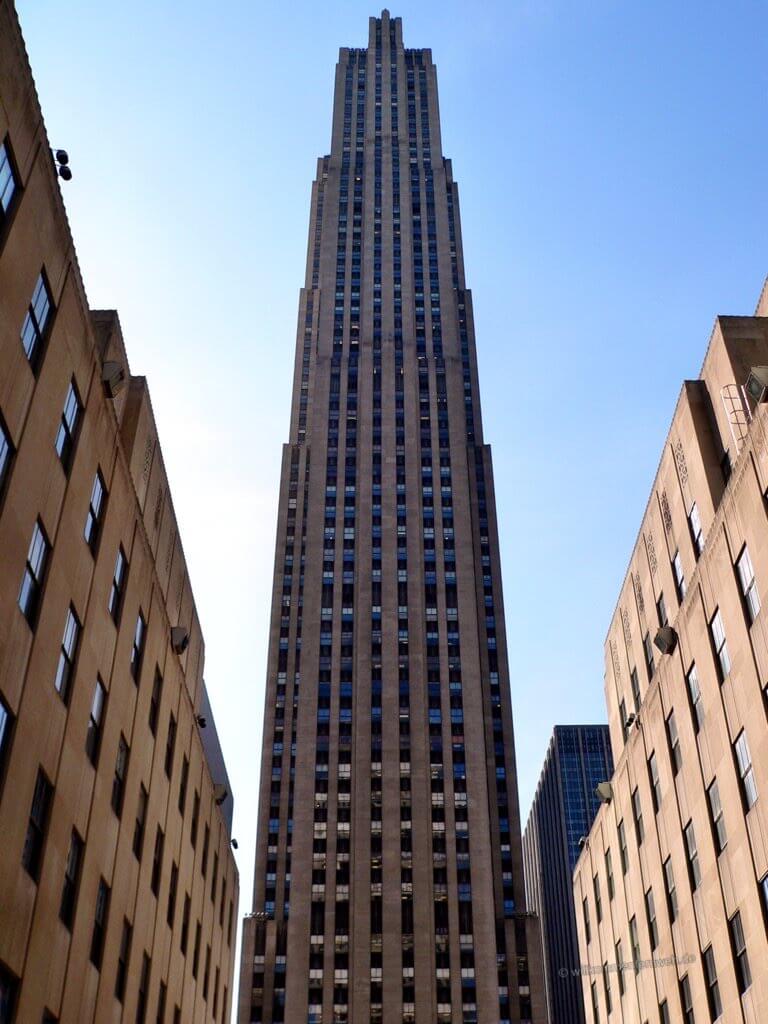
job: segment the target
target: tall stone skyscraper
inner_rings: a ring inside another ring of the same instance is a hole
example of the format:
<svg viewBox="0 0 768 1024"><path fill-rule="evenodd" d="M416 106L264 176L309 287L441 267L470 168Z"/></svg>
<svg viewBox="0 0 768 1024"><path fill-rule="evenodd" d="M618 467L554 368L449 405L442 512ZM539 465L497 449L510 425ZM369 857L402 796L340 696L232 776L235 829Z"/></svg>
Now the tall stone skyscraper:
<svg viewBox="0 0 768 1024"><path fill-rule="evenodd" d="M385 12L370 21L368 49L342 49L336 72L331 154L320 159L313 188L306 278L300 301L290 438L283 455L268 668L253 912L245 921L239 1009L240 1022L384 1022L509 1024L545 1020L537 920L526 915L502 588L490 450L483 442L471 297L465 285L457 188L441 146L436 74L429 50L403 49L401 22Z"/></svg>

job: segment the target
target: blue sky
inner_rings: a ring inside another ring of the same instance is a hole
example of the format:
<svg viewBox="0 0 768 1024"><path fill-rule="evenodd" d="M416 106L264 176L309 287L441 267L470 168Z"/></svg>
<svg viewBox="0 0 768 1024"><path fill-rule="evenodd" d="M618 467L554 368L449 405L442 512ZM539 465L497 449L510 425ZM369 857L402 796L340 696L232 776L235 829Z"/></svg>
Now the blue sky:
<svg viewBox="0 0 768 1024"><path fill-rule="evenodd" d="M428 1L391 8L403 17L406 46L431 46L438 69L444 147L460 184L466 272L474 296L485 432L494 452L523 824L553 724L604 720L603 642L681 381L697 375L715 315L752 313L767 269L766 131L768 6L759 0L631 3L612 0L523 0L474 4ZM119 309L133 372L148 376L207 646L206 676L235 792L243 912L250 906L260 736L249 729L262 715L280 448L287 437L298 291L303 279L310 191L316 158L328 150L334 67L340 45L365 46L370 7L357 2L186 1L16 0L52 143L69 150L74 177L64 193L91 306Z"/></svg>

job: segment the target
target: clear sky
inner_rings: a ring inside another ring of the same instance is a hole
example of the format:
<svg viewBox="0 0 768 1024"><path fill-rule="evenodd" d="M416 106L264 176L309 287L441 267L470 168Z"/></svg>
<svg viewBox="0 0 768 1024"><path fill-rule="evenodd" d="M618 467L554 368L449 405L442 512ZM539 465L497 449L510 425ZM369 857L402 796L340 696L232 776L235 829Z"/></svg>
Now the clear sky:
<svg viewBox="0 0 768 1024"><path fill-rule="evenodd" d="M553 724L604 720L603 642L681 382L697 374L716 314L752 314L768 265L768 136L766 132L768 7L764 0L496 0L480 3L410 0L391 12L403 17L406 46L431 46L438 68L444 148L460 186L467 277L474 294L485 436L493 446L511 664L521 808L525 820ZM206 643L208 684L234 790L243 911L249 910L280 450L287 437L298 296L304 273L310 189L317 157L329 148L334 65L341 45L366 46L368 16L380 11L357 0L279 3L242 0L16 0L52 143L69 150L74 177L64 193L91 306L119 309L133 373L147 374Z"/></svg>

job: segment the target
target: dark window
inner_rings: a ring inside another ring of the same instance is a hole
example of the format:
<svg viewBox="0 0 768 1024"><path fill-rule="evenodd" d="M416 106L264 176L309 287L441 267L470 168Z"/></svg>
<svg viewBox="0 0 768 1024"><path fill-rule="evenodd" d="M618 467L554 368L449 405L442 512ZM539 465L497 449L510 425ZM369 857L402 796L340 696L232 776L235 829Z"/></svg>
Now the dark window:
<svg viewBox="0 0 768 1024"><path fill-rule="evenodd" d="M606 962L603 966L603 975L604 991L606 1006L606 1013L610 1014L613 1008L609 970Z"/></svg>
<svg viewBox="0 0 768 1024"><path fill-rule="evenodd" d="M92 488L84 531L84 536L90 550L94 555L97 549L106 492L103 477L97 469Z"/></svg>
<svg viewBox="0 0 768 1024"><path fill-rule="evenodd" d="M211 901L215 902L215 893L217 882L219 858L218 856L218 852L215 852L214 855L210 894Z"/></svg>
<svg viewBox="0 0 768 1024"><path fill-rule="evenodd" d="M191 843L194 849L196 847L198 826L199 819L200 799L199 793L196 790L194 794L190 838Z"/></svg>
<svg viewBox="0 0 768 1024"><path fill-rule="evenodd" d="M641 959L641 955L636 917L633 915L629 922L630 942L633 966L636 974L639 972L639 963Z"/></svg>
<svg viewBox="0 0 768 1024"><path fill-rule="evenodd" d="M43 530L42 525L38 519L35 525L27 557L26 565L18 600L19 606L31 628L35 627L47 562L50 550L50 545Z"/></svg>
<svg viewBox="0 0 768 1024"><path fill-rule="evenodd" d="M191 904L191 900L189 895L185 895L183 910L182 925L180 936L180 947L182 954L186 955L187 951L190 914Z"/></svg>
<svg viewBox="0 0 768 1024"><path fill-rule="evenodd" d="M146 824L148 801L148 794L143 784L141 784L139 795L135 822L132 847L135 856L140 862L142 855Z"/></svg>
<svg viewBox="0 0 768 1024"><path fill-rule="evenodd" d="M663 627L668 625L668 618L663 593L661 593L656 603L659 625Z"/></svg>
<svg viewBox="0 0 768 1024"><path fill-rule="evenodd" d="M189 759L184 755L180 780L178 803L178 808L183 817L185 809L189 770Z"/></svg>
<svg viewBox="0 0 768 1024"><path fill-rule="evenodd" d="M106 699L106 692L100 679L97 678L93 695L86 738L86 752L93 766L97 765L103 727L104 714Z"/></svg>
<svg viewBox="0 0 768 1024"><path fill-rule="evenodd" d="M593 889L595 901L596 913L596 919L599 924L602 920L602 904L598 874L593 876Z"/></svg>
<svg viewBox="0 0 768 1024"><path fill-rule="evenodd" d="M586 942L589 943L591 940L591 930L589 912L588 901L586 897L582 900L583 918Z"/></svg>
<svg viewBox="0 0 768 1024"><path fill-rule="evenodd" d="M154 849L151 882L151 888L153 893L157 897L159 893L160 881L162 870L162 865L164 845L164 834L158 825L156 833L156 837Z"/></svg>
<svg viewBox="0 0 768 1024"><path fill-rule="evenodd" d="M122 810L129 754L129 747L123 735L121 733L116 760L113 781L111 799L111 805L116 815L120 818Z"/></svg>
<svg viewBox="0 0 768 1024"><path fill-rule="evenodd" d="M19 979L13 974L0 961L0 1024L12 1024L14 1019L19 987Z"/></svg>
<svg viewBox="0 0 768 1024"><path fill-rule="evenodd" d="M660 1024L671 1024L668 1003L665 998L659 1006L659 1016Z"/></svg>
<svg viewBox="0 0 768 1024"><path fill-rule="evenodd" d="M647 922L651 948L652 951L656 949L659 939L654 897L652 889L649 889L645 895L645 903Z"/></svg>
<svg viewBox="0 0 768 1024"><path fill-rule="evenodd" d="M698 888L701 881L700 869L696 842L693 824L690 820L684 830L684 834L689 877L691 888L694 891Z"/></svg>
<svg viewBox="0 0 768 1024"><path fill-rule="evenodd" d="M4 699L0 695L0 782L2 782L4 767L10 747L14 721L14 717Z"/></svg>
<svg viewBox="0 0 768 1024"><path fill-rule="evenodd" d="M166 775L170 779L172 774L173 760L175 748L177 725L175 717L171 714L169 722L165 755L164 767Z"/></svg>
<svg viewBox="0 0 768 1024"><path fill-rule="evenodd" d="M625 994L624 967L623 961L622 944L620 939L615 946L615 951L618 979L618 983L620 998Z"/></svg>
<svg viewBox="0 0 768 1024"><path fill-rule="evenodd" d="M712 947L711 945L703 952L703 957L704 973L707 990L708 1005L710 1014L710 1019L713 1023L722 1013L722 1005L720 997L716 968Z"/></svg>
<svg viewBox="0 0 768 1024"><path fill-rule="evenodd" d="M209 851L210 833L210 828L206 823L204 830L204 836L201 861L201 873L203 878L205 878L207 873L207 867Z"/></svg>
<svg viewBox="0 0 768 1024"><path fill-rule="evenodd" d="M156 667L150 703L149 714L149 726L153 735L156 735L163 685L163 678L158 667Z"/></svg>
<svg viewBox="0 0 768 1024"><path fill-rule="evenodd" d="M605 865L609 900L613 900L615 893L614 874L613 876L611 849L607 849L605 853Z"/></svg>
<svg viewBox="0 0 768 1024"><path fill-rule="evenodd" d="M622 875L626 875L628 868L628 854L625 829L623 820L621 820L618 825L618 833L620 849L620 858L622 871Z"/></svg>
<svg viewBox="0 0 768 1024"><path fill-rule="evenodd" d="M62 896L60 908L60 918L67 928L71 930L75 911L84 844L82 839L77 832L73 829L66 863Z"/></svg>
<svg viewBox="0 0 768 1024"><path fill-rule="evenodd" d="M178 865L174 862L171 869L169 887L167 910L167 923L172 929L174 923L178 881Z"/></svg>
<svg viewBox="0 0 768 1024"><path fill-rule="evenodd" d="M19 181L7 139L0 144L0 227L4 224L19 189ZM5 1022L5 1018L0 1012L0 1021Z"/></svg>
<svg viewBox="0 0 768 1024"><path fill-rule="evenodd" d="M209 989L210 964L211 956L211 948L208 944L206 951L204 974L203 981L203 1000L207 1002Z"/></svg>
<svg viewBox="0 0 768 1024"><path fill-rule="evenodd" d="M695 552L697 558L702 553L704 546L704 539L701 521L699 511L696 503L694 502L691 507L688 517L690 531Z"/></svg>
<svg viewBox="0 0 768 1024"><path fill-rule="evenodd" d="M743 729L734 743L734 750L740 782L740 786L744 808L746 812L753 806L757 799L757 792L750 752L745 732Z"/></svg>
<svg viewBox="0 0 768 1024"><path fill-rule="evenodd" d="M652 643L649 632L646 632L643 638L643 648L649 682L653 677L654 673L654 659Z"/></svg>
<svg viewBox="0 0 768 1024"><path fill-rule="evenodd" d="M198 920L196 927L194 946L193 951L192 974L193 978L197 979L201 941L201 924Z"/></svg>
<svg viewBox="0 0 768 1024"><path fill-rule="evenodd" d="M108 917L110 890L105 880L101 877L97 893L93 928L90 953L91 962L100 969L102 961L103 949Z"/></svg>
<svg viewBox="0 0 768 1024"><path fill-rule="evenodd" d="M668 857L663 865L666 897L670 923L672 923L677 919L678 913L678 907L675 883L671 857Z"/></svg>
<svg viewBox="0 0 768 1024"><path fill-rule="evenodd" d="M632 805L636 836L638 846L642 845L644 838L644 828L641 799L637 786L632 793Z"/></svg>
<svg viewBox="0 0 768 1024"><path fill-rule="evenodd" d="M688 976L686 973L680 981L680 994L683 1017L684 1024L695 1024L695 1020L692 996Z"/></svg>
<svg viewBox="0 0 768 1024"><path fill-rule="evenodd" d="M654 812L658 813L661 802L661 787L657 761L655 752L652 752L648 760L648 770L651 787L652 801Z"/></svg>
<svg viewBox="0 0 768 1024"><path fill-rule="evenodd" d="M53 793L53 787L43 771L39 768L36 780L22 856L22 864L31 877L37 882L39 877L47 830Z"/></svg>
<svg viewBox="0 0 768 1024"><path fill-rule="evenodd" d="M679 737L674 710L671 711L666 720L666 729L673 775L677 776L682 767L682 755Z"/></svg>
<svg viewBox="0 0 768 1024"><path fill-rule="evenodd" d="M634 708L636 713L638 712L641 705L639 680L636 668L632 668L630 674L631 689L633 697Z"/></svg>
<svg viewBox="0 0 768 1024"><path fill-rule="evenodd" d="M151 970L151 960L147 953L143 953L137 1000L136 1024L144 1024L146 1017L147 1004Z"/></svg>
<svg viewBox="0 0 768 1024"><path fill-rule="evenodd" d="M71 687L72 677L78 642L81 627L74 609L70 606L67 613L58 662L54 683L55 687L65 704L68 702Z"/></svg>
<svg viewBox="0 0 768 1024"><path fill-rule="evenodd" d="M716 780L711 783L707 790L708 803L715 847L718 854L722 852L727 844L727 837L723 812L719 795L717 782Z"/></svg>
<svg viewBox="0 0 768 1024"><path fill-rule="evenodd" d="M138 612L131 654L130 666L131 674L136 682L138 681L141 669L146 635L146 623L141 611Z"/></svg>
<svg viewBox="0 0 768 1024"><path fill-rule="evenodd" d="M733 958L739 993L743 994L750 986L752 981L744 935L739 912L737 911L729 921L729 929Z"/></svg>
<svg viewBox="0 0 768 1024"><path fill-rule="evenodd" d="M710 626L712 641L718 661L718 669L721 683L728 676L731 666L724 628L720 611L717 609L711 621Z"/></svg>
<svg viewBox="0 0 768 1024"><path fill-rule="evenodd" d="M127 560L122 546L119 546L116 561L110 592L108 604L108 609L113 621L117 624L119 621L128 566Z"/></svg>
<svg viewBox="0 0 768 1024"><path fill-rule="evenodd" d="M44 340L46 328L51 318L52 304L51 298L44 272L42 270L37 280L21 331L21 341L32 370L36 373L38 368Z"/></svg>
<svg viewBox="0 0 768 1024"><path fill-rule="evenodd" d="M167 986L165 982L161 982L159 989L156 1020L156 1024L165 1024L165 1016L167 996Z"/></svg>
<svg viewBox="0 0 768 1024"><path fill-rule="evenodd" d="M83 408L73 379L69 386L55 442L56 450L64 470L68 474L71 467L80 419Z"/></svg>
<svg viewBox="0 0 768 1024"><path fill-rule="evenodd" d="M124 998L130 958L132 935L132 927L128 920L124 918L118 958L115 986L115 996L122 1003Z"/></svg>
<svg viewBox="0 0 768 1024"><path fill-rule="evenodd" d="M600 1024L599 1009L597 986L595 982L591 982L591 997L593 1020L594 1024Z"/></svg>
<svg viewBox="0 0 768 1024"><path fill-rule="evenodd" d="M7 478L14 452L9 433L1 416L0 417L0 496L2 496L4 486Z"/></svg>
<svg viewBox="0 0 768 1024"><path fill-rule="evenodd" d="M682 602L685 596L687 588L681 559L679 551L675 553L672 562L672 567L677 595L680 602Z"/></svg>
<svg viewBox="0 0 768 1024"><path fill-rule="evenodd" d="M686 677L692 716L694 732L698 733L703 725L704 717L704 710L698 678L696 666L692 664L688 672Z"/></svg>
<svg viewBox="0 0 768 1024"><path fill-rule="evenodd" d="M746 545L745 545L736 563L737 572L748 620L750 625L754 622L760 610L760 600L750 556Z"/></svg>

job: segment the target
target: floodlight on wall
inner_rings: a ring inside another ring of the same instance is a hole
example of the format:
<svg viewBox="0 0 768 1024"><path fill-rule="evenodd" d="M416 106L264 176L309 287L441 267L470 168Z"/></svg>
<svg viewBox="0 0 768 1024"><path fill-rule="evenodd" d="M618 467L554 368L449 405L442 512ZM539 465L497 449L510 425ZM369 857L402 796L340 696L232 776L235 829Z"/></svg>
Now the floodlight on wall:
<svg viewBox="0 0 768 1024"><path fill-rule="evenodd" d="M213 791L214 801L217 806L221 806L229 795L229 791L225 784L216 784Z"/></svg>
<svg viewBox="0 0 768 1024"><path fill-rule="evenodd" d="M657 632L654 638L654 645L660 650L662 654L670 654L673 652L677 642L677 635L675 631L672 627L667 625L660 628Z"/></svg>
<svg viewBox="0 0 768 1024"><path fill-rule="evenodd" d="M744 389L749 398L756 404L762 403L768 401L768 366L752 366L744 388Z"/></svg>
<svg viewBox="0 0 768 1024"><path fill-rule="evenodd" d="M69 166L69 157L67 151L60 149L51 150L55 162L57 173L63 180L68 181L72 179L72 172Z"/></svg>
<svg viewBox="0 0 768 1024"><path fill-rule="evenodd" d="M595 790L595 794L600 801L604 803L610 803L613 797L613 792L611 783L608 781L603 781L598 784Z"/></svg>
<svg viewBox="0 0 768 1024"><path fill-rule="evenodd" d="M189 644L189 633L185 626L178 625L171 628L171 641L174 652L180 655L185 652Z"/></svg>
<svg viewBox="0 0 768 1024"><path fill-rule="evenodd" d="M238 850L238 844L237 839L233 838L230 840L230 844L234 850Z"/></svg>
<svg viewBox="0 0 768 1024"><path fill-rule="evenodd" d="M126 378L125 371L121 364L115 361L105 361L102 367L101 378L105 393L108 398L114 399L124 386Z"/></svg>
<svg viewBox="0 0 768 1024"><path fill-rule="evenodd" d="M207 726L207 720L204 715L199 714L195 714L195 720L197 724L200 729L205 729Z"/></svg>
<svg viewBox="0 0 768 1024"><path fill-rule="evenodd" d="M636 720L637 715L633 712L628 716L626 720L623 724L625 730L629 730Z"/></svg>

